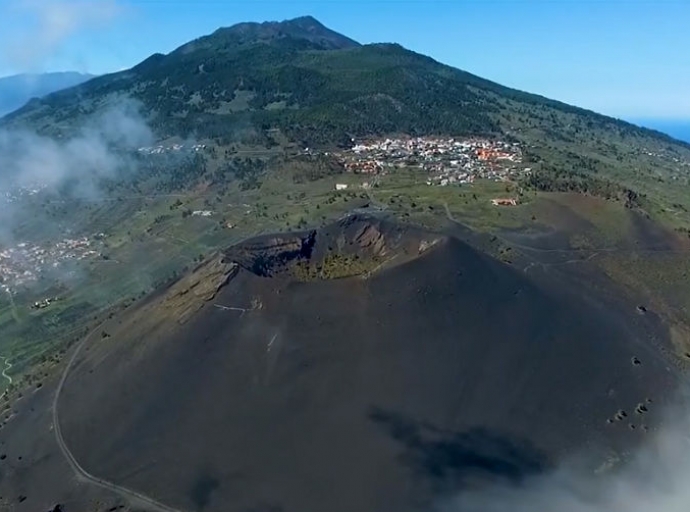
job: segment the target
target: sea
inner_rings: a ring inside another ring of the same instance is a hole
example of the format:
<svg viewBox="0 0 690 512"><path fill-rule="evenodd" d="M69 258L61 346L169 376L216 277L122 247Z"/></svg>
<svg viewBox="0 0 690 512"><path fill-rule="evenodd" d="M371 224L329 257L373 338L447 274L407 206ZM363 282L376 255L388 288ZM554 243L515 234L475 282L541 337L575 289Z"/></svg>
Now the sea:
<svg viewBox="0 0 690 512"><path fill-rule="evenodd" d="M639 119L637 120L632 120L633 123L644 127L653 129L669 135L679 140L690 143L690 119L686 120L669 120Z"/></svg>

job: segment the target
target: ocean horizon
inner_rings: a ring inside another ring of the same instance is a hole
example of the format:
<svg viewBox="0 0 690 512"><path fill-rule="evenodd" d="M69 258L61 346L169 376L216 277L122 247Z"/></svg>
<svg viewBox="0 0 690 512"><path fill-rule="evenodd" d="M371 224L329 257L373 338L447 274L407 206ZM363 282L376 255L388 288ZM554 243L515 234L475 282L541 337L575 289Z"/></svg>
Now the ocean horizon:
<svg viewBox="0 0 690 512"><path fill-rule="evenodd" d="M690 143L690 119L686 120L651 119L638 119L636 120L631 120L634 124L659 131L682 141Z"/></svg>

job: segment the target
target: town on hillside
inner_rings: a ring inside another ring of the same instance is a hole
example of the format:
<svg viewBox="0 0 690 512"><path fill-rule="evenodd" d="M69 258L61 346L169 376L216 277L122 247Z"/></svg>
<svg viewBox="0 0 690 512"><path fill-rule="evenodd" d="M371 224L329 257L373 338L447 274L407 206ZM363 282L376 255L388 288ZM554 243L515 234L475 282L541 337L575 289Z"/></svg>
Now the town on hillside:
<svg viewBox="0 0 690 512"><path fill-rule="evenodd" d="M196 153L206 149L206 144L187 144L175 143L177 144L164 145L160 145L149 147L141 147L137 149L137 152L141 154L152 155L158 155L168 153Z"/></svg>
<svg viewBox="0 0 690 512"><path fill-rule="evenodd" d="M23 242L10 247L0 248L0 291L11 293L22 287L29 286L51 269L58 269L65 263L99 258L103 258L102 250L104 234L100 233L91 237L67 238L54 243L42 245L36 245Z"/></svg>
<svg viewBox="0 0 690 512"><path fill-rule="evenodd" d="M18 202L27 197L35 196L45 189L46 185L41 183L37 183L26 186L15 186L7 188L0 193L0 205L4 203L8 205Z"/></svg>
<svg viewBox="0 0 690 512"><path fill-rule="evenodd" d="M419 137L415 138L399 138L357 143L350 149L336 154L348 172L377 175L389 173L400 167L418 168L427 173L427 184L440 186L468 184L477 179L486 179L496 181L509 181L531 172L530 168L523 165L522 149L519 144L482 138L471 138L459 140L452 138Z"/></svg>

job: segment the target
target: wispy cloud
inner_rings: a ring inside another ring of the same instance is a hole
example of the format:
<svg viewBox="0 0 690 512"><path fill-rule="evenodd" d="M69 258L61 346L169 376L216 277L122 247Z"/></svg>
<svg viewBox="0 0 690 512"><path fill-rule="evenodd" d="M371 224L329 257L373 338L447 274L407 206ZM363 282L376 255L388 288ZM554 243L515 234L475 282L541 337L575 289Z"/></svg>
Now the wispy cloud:
<svg viewBox="0 0 690 512"><path fill-rule="evenodd" d="M0 37L3 59L15 69L23 71L33 70L46 59L56 54L69 39L84 30L93 30L114 21L125 12L125 4L118 0L10 0L0 8L0 15L6 20L12 20L4 34Z"/></svg>
<svg viewBox="0 0 690 512"><path fill-rule="evenodd" d="M52 187L62 184L69 180L82 180L91 178L112 176L123 162L123 152L131 151L140 146L152 143L153 135L140 113L140 105L132 100L121 100L86 121L77 135L66 140L57 140L24 130L0 130L0 167L4 170L3 177L15 185L24 186L35 184Z"/></svg>
<svg viewBox="0 0 690 512"><path fill-rule="evenodd" d="M119 179L122 175L135 168L136 162L130 157L136 148L153 144L154 137L140 111L140 105L132 100L123 99L118 101L86 120L78 132L66 138L54 138L41 135L26 129L0 130L0 210L2 214L2 222L0 226L0 244L12 242L14 229L24 222L26 214L36 215L40 212L27 212L19 204L2 199L13 196L19 189L42 189L46 197L59 192L64 199L66 193L79 197L99 198L103 194L100 187L102 179Z"/></svg>
<svg viewBox="0 0 690 512"><path fill-rule="evenodd" d="M648 439L644 446L619 468L601 472L593 471L590 464L583 464L587 454L576 463L567 464L552 472L523 481L520 485L500 485L461 494L458 498L439 507L441 512L539 512L687 512L690 502L690 410L686 398L684 405L669 413L663 428L656 432L647 434Z"/></svg>

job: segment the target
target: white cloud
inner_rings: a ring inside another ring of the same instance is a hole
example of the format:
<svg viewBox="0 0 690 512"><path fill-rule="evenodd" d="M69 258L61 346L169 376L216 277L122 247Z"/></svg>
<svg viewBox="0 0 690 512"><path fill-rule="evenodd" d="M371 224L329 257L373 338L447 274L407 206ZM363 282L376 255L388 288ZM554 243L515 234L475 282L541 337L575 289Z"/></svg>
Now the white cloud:
<svg viewBox="0 0 690 512"><path fill-rule="evenodd" d="M568 464L546 474L527 479L518 485L498 485L478 491L468 492L439 507L442 512L645 512L685 512L690 509L690 418L690 410L686 404L667 416L664 427L657 432L647 434L648 442L622 466L602 473L583 468L587 455L581 455L580 462Z"/></svg>
<svg viewBox="0 0 690 512"><path fill-rule="evenodd" d="M0 130L0 166L4 171L2 178L10 180L7 185L58 187L69 181L88 182L95 177L112 177L126 162L125 153L138 147L152 144L153 135L139 111L139 104L129 100L123 100L87 121L77 135L64 140L58 140L22 130Z"/></svg>
<svg viewBox="0 0 690 512"><path fill-rule="evenodd" d="M62 46L73 36L84 30L92 30L112 22L124 13L126 7L118 0L14 0L0 8L0 16L15 23L9 23L8 30L1 36L3 59L13 68L22 72L34 69L43 61L59 52Z"/></svg>
<svg viewBox="0 0 690 512"><path fill-rule="evenodd" d="M78 197L102 198L101 180L106 179L117 179L136 167L136 161L130 157L138 147L152 145L154 136L140 112L142 105L132 100L124 99L118 101L86 120L78 132L66 138L52 138L24 129L0 130L0 208L3 216L0 225L0 244L12 242L14 228L25 220L26 211L12 202L1 202L8 192L10 196L20 188L30 189L41 188L48 195L58 192L66 192Z"/></svg>

